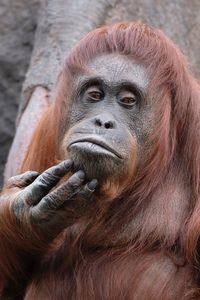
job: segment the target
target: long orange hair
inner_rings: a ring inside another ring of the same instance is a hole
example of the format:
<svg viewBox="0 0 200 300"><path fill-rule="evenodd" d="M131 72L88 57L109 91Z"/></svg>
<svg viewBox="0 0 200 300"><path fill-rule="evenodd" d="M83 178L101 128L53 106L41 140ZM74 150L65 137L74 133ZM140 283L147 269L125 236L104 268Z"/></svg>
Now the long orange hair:
<svg viewBox="0 0 200 300"><path fill-rule="evenodd" d="M189 191L189 216L185 220L187 225L184 233L186 238L185 250L189 258L193 257L200 232L200 102L200 91L198 83L189 70L186 59L176 46L160 31L139 23L121 23L115 25L99 28L86 35L69 54L63 64L57 83L54 102L44 115L35 133L20 171L33 170L41 172L59 160L59 145L63 135L68 128L68 118L70 111L70 104L72 100L72 78L87 69L87 64L96 56L106 53L115 53L125 55L146 66L151 80L148 93L154 100L160 117L157 121L157 126L148 142L151 150L148 157L141 165L136 179L127 193L114 202L113 209L117 214L110 219L115 224L115 218L121 222L133 218L134 213L148 203L160 184L164 185L165 179L170 177L171 183L179 175L183 176ZM127 201L121 201L122 197Z"/></svg>

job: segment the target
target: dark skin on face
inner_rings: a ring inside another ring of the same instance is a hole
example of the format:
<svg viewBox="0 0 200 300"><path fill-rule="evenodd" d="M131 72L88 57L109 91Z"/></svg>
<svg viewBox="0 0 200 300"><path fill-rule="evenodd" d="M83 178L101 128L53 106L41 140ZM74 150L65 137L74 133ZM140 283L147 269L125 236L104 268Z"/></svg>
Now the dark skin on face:
<svg viewBox="0 0 200 300"><path fill-rule="evenodd" d="M62 148L63 162L47 170L40 175L35 172L27 172L11 179L8 187L13 195L12 208L16 217L20 220L21 225L27 228L27 219L32 231L47 239L51 239L64 229L74 223L86 213L92 200L92 196L98 184L102 184L104 180L127 175L126 173L131 164L136 167L143 155L143 144L150 131L152 115L152 111L148 109L148 103L146 97L146 93L148 85L147 73L144 67L137 64L131 59L121 55L111 54L96 58L88 65L89 73L78 76L74 81L74 90L69 132L63 137ZM72 170L76 170L74 174L67 180L58 185L59 181ZM70 159L65 159L70 155Z"/></svg>
<svg viewBox="0 0 200 300"><path fill-rule="evenodd" d="M76 170L83 169L89 179L96 178L101 182L111 177L118 177L126 174L130 162L133 166L139 162L140 149L149 132L152 115L152 109L149 109L146 98L146 92L148 84L147 72L145 68L127 57L115 54L107 54L96 58L89 64L87 73L75 79L74 86L73 103L71 111L70 130L66 135L62 143L63 157L70 156L74 162Z"/></svg>

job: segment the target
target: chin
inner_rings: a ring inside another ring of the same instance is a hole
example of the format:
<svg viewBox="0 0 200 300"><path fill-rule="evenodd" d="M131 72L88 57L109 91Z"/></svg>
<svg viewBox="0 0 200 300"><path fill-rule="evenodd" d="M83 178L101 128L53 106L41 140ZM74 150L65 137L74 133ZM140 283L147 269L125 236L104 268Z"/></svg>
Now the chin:
<svg viewBox="0 0 200 300"><path fill-rule="evenodd" d="M81 149L75 146L70 148L68 151L69 157L70 158L74 161L74 170L76 171L80 170L80 169L84 171L88 180L92 179L96 179L100 182L104 181L112 177L118 176L122 171L123 169L123 165L122 161L116 158L113 154L96 151L95 150L94 148L90 149Z"/></svg>

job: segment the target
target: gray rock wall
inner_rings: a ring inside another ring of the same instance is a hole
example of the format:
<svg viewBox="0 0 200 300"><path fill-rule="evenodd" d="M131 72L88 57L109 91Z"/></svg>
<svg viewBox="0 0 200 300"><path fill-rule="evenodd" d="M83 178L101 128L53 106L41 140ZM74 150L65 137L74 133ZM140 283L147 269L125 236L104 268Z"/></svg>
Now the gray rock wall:
<svg viewBox="0 0 200 300"><path fill-rule="evenodd" d="M22 86L29 63L34 42L34 35L36 28L39 4L39 0L1 0L0 3L0 187L2 184L2 179L3 171L9 149L15 133L15 122Z"/></svg>

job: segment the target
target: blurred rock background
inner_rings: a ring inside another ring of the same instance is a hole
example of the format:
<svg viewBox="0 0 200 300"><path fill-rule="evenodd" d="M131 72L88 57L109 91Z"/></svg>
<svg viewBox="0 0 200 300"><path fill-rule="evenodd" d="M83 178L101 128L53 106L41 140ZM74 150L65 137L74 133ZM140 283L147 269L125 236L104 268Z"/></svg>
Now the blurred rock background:
<svg viewBox="0 0 200 300"><path fill-rule="evenodd" d="M34 41L34 36L37 24L37 18L39 6L39 0L0 0L0 186L2 185L3 179L3 171L10 146L15 133L15 123L17 111L20 99L21 90L30 59Z"/></svg>
<svg viewBox="0 0 200 300"><path fill-rule="evenodd" d="M3 171L10 146L15 133L15 126L17 111L19 106L19 121L25 110L27 115L31 113L27 107L33 107L29 104L35 89L39 86L44 87L50 96L62 59L73 45L86 33L96 27L106 24L123 21L131 21L140 20L163 30L182 50L187 57L192 69L199 78L200 74L200 0L194 0L120 0L44 0L0 0L0 187L3 182ZM26 136L24 132L32 127L31 121L28 127L25 122L16 136L18 144L26 143ZM18 154L13 146L9 160L10 165L18 160Z"/></svg>

